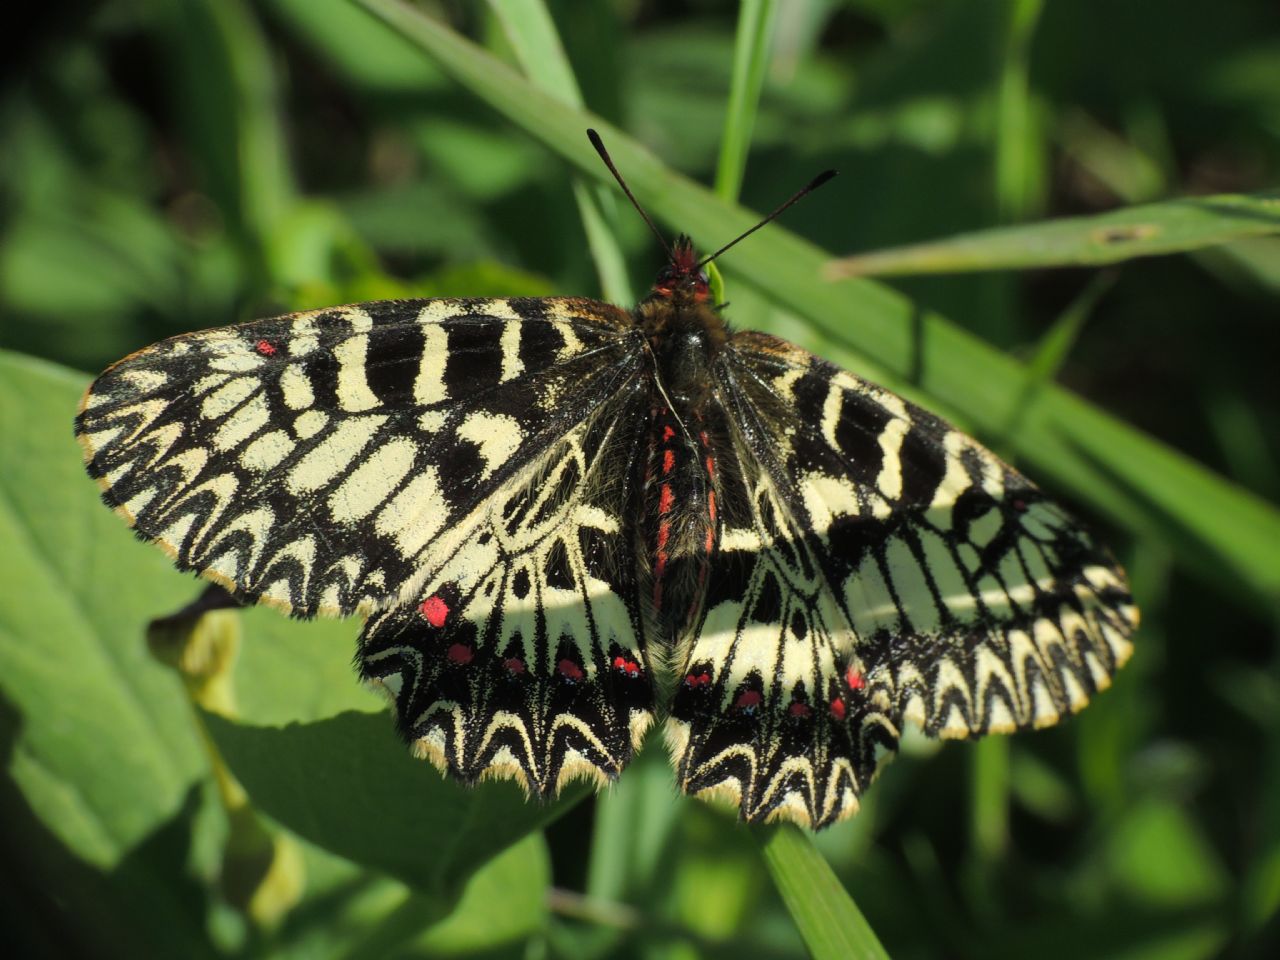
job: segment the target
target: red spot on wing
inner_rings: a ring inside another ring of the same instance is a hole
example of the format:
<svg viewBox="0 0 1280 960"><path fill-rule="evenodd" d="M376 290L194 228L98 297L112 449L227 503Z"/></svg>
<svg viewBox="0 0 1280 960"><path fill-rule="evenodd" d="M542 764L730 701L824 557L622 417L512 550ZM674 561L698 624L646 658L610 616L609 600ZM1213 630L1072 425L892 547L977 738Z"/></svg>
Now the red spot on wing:
<svg viewBox="0 0 1280 960"><path fill-rule="evenodd" d="M709 686L712 678L708 672L704 671L698 674L691 673L686 676L684 682L689 688L696 688Z"/></svg>
<svg viewBox="0 0 1280 960"><path fill-rule="evenodd" d="M846 680L851 690L859 690L865 687L865 679L861 673L855 668L850 666L846 674Z"/></svg>
<svg viewBox="0 0 1280 960"><path fill-rule="evenodd" d="M637 678L640 674L640 667L637 662L618 654L613 661L613 667L618 671L632 678Z"/></svg>
<svg viewBox="0 0 1280 960"><path fill-rule="evenodd" d="M1020 513L1025 512L1028 508L1028 504L1023 499L1016 499L1012 501L1012 507L1015 511Z"/></svg>
<svg viewBox="0 0 1280 960"><path fill-rule="evenodd" d="M811 706L801 701L796 701L791 703L788 709L788 714L793 717L800 717L798 718L808 717L812 712Z"/></svg>
<svg viewBox="0 0 1280 960"><path fill-rule="evenodd" d="M520 675L525 673L526 669L525 663L521 658L514 657L505 659L503 662L504 667L513 675Z"/></svg>
<svg viewBox="0 0 1280 960"><path fill-rule="evenodd" d="M759 691L751 690L747 690L740 694L734 702L734 708L740 710L747 712L752 712L759 706L762 701L762 695Z"/></svg>
<svg viewBox="0 0 1280 960"><path fill-rule="evenodd" d="M574 682L581 681L584 677L584 672L578 665L568 658L561 658L557 665L557 672L567 679Z"/></svg>
<svg viewBox="0 0 1280 960"><path fill-rule="evenodd" d="M253 348L262 356L272 356L277 352L277 348L269 341L265 339L259 339Z"/></svg>
<svg viewBox="0 0 1280 960"><path fill-rule="evenodd" d="M433 595L421 603L419 610L431 626L438 628L443 626L450 611L447 602L438 595Z"/></svg>
<svg viewBox="0 0 1280 960"><path fill-rule="evenodd" d="M675 454L673 450L669 449L664 451L662 469L664 474L669 474L674 467L675 459Z"/></svg>
<svg viewBox="0 0 1280 960"><path fill-rule="evenodd" d="M844 720L846 716L847 710L846 704L842 698L838 696L831 700L829 707L831 715L838 720Z"/></svg>
<svg viewBox="0 0 1280 960"><path fill-rule="evenodd" d="M669 425L664 425L662 439L663 443L668 442L676 435L674 429Z"/></svg>
<svg viewBox="0 0 1280 960"><path fill-rule="evenodd" d="M474 650L469 646L462 643L454 643L447 649L447 657L453 663L460 665L465 665L471 662L474 656Z"/></svg>

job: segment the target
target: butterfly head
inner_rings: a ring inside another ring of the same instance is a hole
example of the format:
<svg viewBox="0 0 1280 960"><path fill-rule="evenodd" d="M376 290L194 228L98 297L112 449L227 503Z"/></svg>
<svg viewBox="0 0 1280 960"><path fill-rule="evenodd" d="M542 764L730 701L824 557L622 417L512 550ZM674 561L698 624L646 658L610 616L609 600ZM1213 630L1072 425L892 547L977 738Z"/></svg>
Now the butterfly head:
<svg viewBox="0 0 1280 960"><path fill-rule="evenodd" d="M710 289L708 276L699 262L691 242L687 236L682 235L676 239L668 264L659 273L652 288L651 297L681 302L704 303L709 299Z"/></svg>

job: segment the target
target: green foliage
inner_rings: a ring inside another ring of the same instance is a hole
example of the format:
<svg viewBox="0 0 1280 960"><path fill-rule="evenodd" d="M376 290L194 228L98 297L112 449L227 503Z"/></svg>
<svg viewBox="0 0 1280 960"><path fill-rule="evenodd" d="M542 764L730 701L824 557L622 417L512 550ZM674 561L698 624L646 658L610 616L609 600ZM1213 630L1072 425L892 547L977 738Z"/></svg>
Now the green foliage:
<svg viewBox="0 0 1280 960"><path fill-rule="evenodd" d="M1276 415L1280 107L1274 3L1143 5L1135 0L640 4L405 4L392 0L192 0L179 4L114 1L36 16L0 91L0 347L0 429L0 670L5 931L27 956L829 956L1049 956L1193 957L1274 950L1280 918L1280 419ZM291 309L387 296L575 293L625 298L650 280L659 255L582 135L596 126L637 195L658 222L712 250L826 166L844 174L721 261L732 322L782 334L957 419L1113 532L1145 614L1134 661L1080 718L1054 731L978 745L907 743L856 819L813 838L794 830L745 831L715 809L676 796L657 737L611 791L540 807L502 783L465 793L402 751L379 699L357 685L350 664L356 622L294 623L263 609L234 614L243 639L226 683L230 715L197 711L180 677L147 652L145 624L187 603L199 588L100 506L69 429L87 374L161 336ZM834 270L894 278L832 280Z"/></svg>
<svg viewBox="0 0 1280 960"><path fill-rule="evenodd" d="M1280 197L1266 192L1257 196L1225 195L1183 199L1131 207L1109 213L1015 227L1005 227L952 237L945 240L846 258L830 265L827 272L831 277L854 276L949 273L973 270L1022 269L1049 266L1093 266L1115 263L1139 257L1193 251L1210 246L1280 233Z"/></svg>

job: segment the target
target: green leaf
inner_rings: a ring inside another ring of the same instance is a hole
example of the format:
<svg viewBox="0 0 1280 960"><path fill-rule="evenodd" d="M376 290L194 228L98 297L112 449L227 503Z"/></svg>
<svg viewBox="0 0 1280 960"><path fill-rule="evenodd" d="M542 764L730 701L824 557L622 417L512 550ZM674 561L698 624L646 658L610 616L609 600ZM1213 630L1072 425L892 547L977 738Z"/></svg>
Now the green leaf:
<svg viewBox="0 0 1280 960"><path fill-rule="evenodd" d="M487 782L470 789L445 778L427 762L413 758L393 732L390 716L351 711L321 720L268 727L239 723L210 713L203 717L221 753L257 808L306 839L354 861L395 876L422 892L436 896L455 896L467 878L490 858L554 819L587 794L586 787L571 788L561 799L549 805L527 800L513 782Z"/></svg>
<svg viewBox="0 0 1280 960"><path fill-rule="evenodd" d="M457 908L427 933L417 945L436 954L465 953L494 947L519 940L541 928L547 919L547 896L551 878L551 865L546 843L541 834L533 833L510 847L474 874L467 883Z"/></svg>
<svg viewBox="0 0 1280 960"><path fill-rule="evenodd" d="M1228 875L1200 826L1190 818L1185 808L1170 801L1159 799L1138 804L1128 811L1122 821L1114 825L1113 839L1108 849L1110 874L1125 893L1147 904L1184 908L1221 900L1230 885Z"/></svg>
<svg viewBox="0 0 1280 960"><path fill-rule="evenodd" d="M1002 222L1022 221L1039 202L1044 192L1044 162L1042 141L1035 128L1028 78L1029 53L1036 26L1043 9L1043 0L1016 0L1006 5L1008 22L997 99L998 116L994 172L997 215Z"/></svg>
<svg viewBox="0 0 1280 960"><path fill-rule="evenodd" d="M988 863L1000 859L1006 852L1009 840L1010 745L1008 738L996 736L983 739L974 744L970 754L972 769L970 826L972 852L981 863Z"/></svg>
<svg viewBox="0 0 1280 960"><path fill-rule="evenodd" d="M770 875L797 925L812 955L816 960L866 958L887 960L888 955L859 909L815 847L810 836L791 823L754 828Z"/></svg>
<svg viewBox="0 0 1280 960"><path fill-rule="evenodd" d="M154 7L173 75L171 80L194 109L179 115L190 143L196 147L196 159L209 183L212 196L243 243L252 251L272 253L275 228L293 201L295 190L285 148L271 57L262 28L242 0L193 0L187 3Z"/></svg>
<svg viewBox="0 0 1280 960"><path fill-rule="evenodd" d="M547 898L550 882L550 861L544 838L535 832L509 848L472 874L453 910L440 917L440 903L432 897L420 893L407 896L343 954L344 960L372 960L401 955L460 956L492 951L517 943L544 928L548 917Z"/></svg>
<svg viewBox="0 0 1280 960"><path fill-rule="evenodd" d="M582 95L550 15L542 0L490 0L490 5L497 15L522 67L533 83L575 109L583 109ZM632 296L625 258L611 230L616 212L613 194L605 186L574 178L574 194L605 297L616 302L631 302Z"/></svg>
<svg viewBox="0 0 1280 960"><path fill-rule="evenodd" d="M734 64L715 181L715 193L727 202L735 202L740 192L760 95L763 87L773 23L777 12L776 0L744 0L740 8L735 43Z"/></svg>
<svg viewBox="0 0 1280 960"><path fill-rule="evenodd" d="M54 902L74 921L64 932L77 953L123 956L205 956L211 952L205 931L205 890L189 872L201 799L198 787L205 765L179 681L147 654L142 629L155 609L157 583L182 583L162 555L134 541L126 526L101 506L94 484L86 477L70 426L86 378L43 362L0 351L0 584L0 734L8 776L3 787L9 867L45 906Z"/></svg>
<svg viewBox="0 0 1280 960"><path fill-rule="evenodd" d="M1009 444L1033 473L1084 500L1125 529L1166 539L1191 569L1267 612L1280 591L1280 511L1152 438L1106 415L1064 388L1052 387L1039 392ZM823 335L798 338L845 366L877 375L887 385L921 399L979 433L999 437L1020 401L1026 373L1019 363L889 289L864 279L825 284L819 278L830 255L776 225L737 247L721 267L807 321ZM413 40L447 73L526 132L583 171L607 177L581 131L594 124L608 141L615 160L651 213L683 228L706 250L755 224L759 215L719 201L713 194L664 168L654 156L624 134L551 98L444 26L395 0L356 0ZM1274 230L1274 201L1243 197L1238 225ZM1207 201L1185 201L1172 207L1221 222L1202 208Z"/></svg>
<svg viewBox="0 0 1280 960"><path fill-rule="evenodd" d="M677 790L666 752L654 736L636 756L617 785L599 796L596 806L586 893L599 901L619 900L632 904L646 893L666 886L669 878L663 868L662 854L678 821L682 807L688 802Z"/></svg>
<svg viewBox="0 0 1280 960"><path fill-rule="evenodd" d="M977 231L939 240L846 257L828 264L824 273L830 278L901 275L1068 266L1097 266L1142 257L1192 251L1245 239L1280 233L1280 194L1271 191L1252 195L1233 194L1181 199L1130 207L1092 216L1063 218L1032 224Z"/></svg>
<svg viewBox="0 0 1280 960"><path fill-rule="evenodd" d="M1022 386L1020 401L1015 405L1011 420L1003 432L1003 437L1015 437L1021 429L1023 415L1038 392L1052 385L1074 346L1081 331L1101 298L1113 285L1116 276L1111 272L1098 274L1055 320L1036 345L1025 364L1025 380Z"/></svg>

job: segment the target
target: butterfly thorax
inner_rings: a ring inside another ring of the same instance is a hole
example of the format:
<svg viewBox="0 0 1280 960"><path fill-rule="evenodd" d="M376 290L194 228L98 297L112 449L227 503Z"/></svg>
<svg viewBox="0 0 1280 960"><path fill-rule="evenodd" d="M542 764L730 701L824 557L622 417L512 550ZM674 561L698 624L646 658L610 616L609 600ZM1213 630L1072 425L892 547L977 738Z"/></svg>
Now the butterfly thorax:
<svg viewBox="0 0 1280 960"><path fill-rule="evenodd" d="M675 244L670 262L659 274L649 295L637 308L634 315L636 324L646 336L663 389L683 406L697 406L703 403L712 382L711 363L728 340L728 332L720 312L711 302L707 275L701 269L687 237L680 236Z"/></svg>

